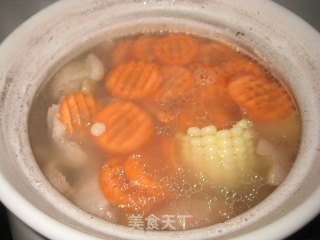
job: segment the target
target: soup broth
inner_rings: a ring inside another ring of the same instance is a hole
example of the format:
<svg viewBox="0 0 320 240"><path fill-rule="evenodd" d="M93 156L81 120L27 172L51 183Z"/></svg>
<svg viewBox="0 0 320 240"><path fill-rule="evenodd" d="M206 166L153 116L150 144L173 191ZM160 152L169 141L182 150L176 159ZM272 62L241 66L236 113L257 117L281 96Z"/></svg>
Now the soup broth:
<svg viewBox="0 0 320 240"><path fill-rule="evenodd" d="M44 174L55 188L76 205L88 212L106 220L133 228L147 230L182 230L202 227L225 221L255 206L270 194L284 179L292 166L298 150L300 138L300 118L293 100L288 91L273 74L263 67L259 61L240 49L225 42L182 33L139 34L103 42L74 59L61 68L36 97L31 109L29 121L29 133L32 150Z"/></svg>

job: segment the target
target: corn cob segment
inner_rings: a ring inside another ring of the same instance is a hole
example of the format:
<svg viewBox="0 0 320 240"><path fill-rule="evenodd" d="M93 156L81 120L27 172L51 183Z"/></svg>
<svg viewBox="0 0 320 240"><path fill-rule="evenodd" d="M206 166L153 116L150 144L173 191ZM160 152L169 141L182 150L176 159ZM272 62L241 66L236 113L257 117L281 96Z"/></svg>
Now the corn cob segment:
<svg viewBox="0 0 320 240"><path fill-rule="evenodd" d="M251 122L247 120L240 120L230 130L221 130L217 131L216 127L212 125L200 129L196 127L189 127L186 134L178 135L181 158L183 162L197 172L201 172L210 181L215 184L231 187L236 187L241 184L243 176L254 171L256 154L255 152L256 144L256 136Z"/></svg>

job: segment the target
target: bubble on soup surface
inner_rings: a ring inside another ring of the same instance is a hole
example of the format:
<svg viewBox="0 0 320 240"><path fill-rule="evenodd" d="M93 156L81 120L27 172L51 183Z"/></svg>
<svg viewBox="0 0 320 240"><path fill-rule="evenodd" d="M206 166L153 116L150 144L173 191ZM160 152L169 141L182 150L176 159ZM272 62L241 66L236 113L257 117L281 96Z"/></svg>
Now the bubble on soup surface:
<svg viewBox="0 0 320 240"><path fill-rule="evenodd" d="M174 130L172 126L165 124L159 123L158 125L157 123L155 127L157 135L162 136L170 136Z"/></svg>

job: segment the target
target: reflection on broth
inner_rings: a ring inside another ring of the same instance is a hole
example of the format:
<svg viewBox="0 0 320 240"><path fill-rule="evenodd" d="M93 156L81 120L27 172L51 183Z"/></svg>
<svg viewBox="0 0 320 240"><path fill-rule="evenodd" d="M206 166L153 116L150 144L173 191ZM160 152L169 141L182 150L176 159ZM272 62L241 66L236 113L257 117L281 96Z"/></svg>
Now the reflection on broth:
<svg viewBox="0 0 320 240"><path fill-rule="evenodd" d="M223 222L255 206L273 191L285 178L295 160L300 140L300 119L295 104L287 91L274 76L242 51L219 41L178 33L144 34L103 42L65 65L39 93L32 106L29 122L30 140L34 154L43 172L55 188L79 207L106 220L134 228L148 230L176 230L197 228Z"/></svg>

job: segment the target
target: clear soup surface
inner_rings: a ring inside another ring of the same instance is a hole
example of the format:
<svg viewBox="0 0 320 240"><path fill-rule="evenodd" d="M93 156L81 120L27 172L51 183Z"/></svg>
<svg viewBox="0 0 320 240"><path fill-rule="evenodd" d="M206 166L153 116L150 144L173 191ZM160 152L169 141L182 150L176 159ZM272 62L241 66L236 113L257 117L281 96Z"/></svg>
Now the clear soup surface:
<svg viewBox="0 0 320 240"><path fill-rule="evenodd" d="M299 147L301 125L298 111L290 94L273 75L256 60L237 47L221 41L203 38L188 34L167 32L159 34L141 34L105 41L65 64L39 92L35 99L30 113L29 124L30 141L34 155L45 175L55 188L76 205L88 212L106 220L133 228L147 230L176 230L198 228L225 221L255 206L270 194L284 179L292 166Z"/></svg>

